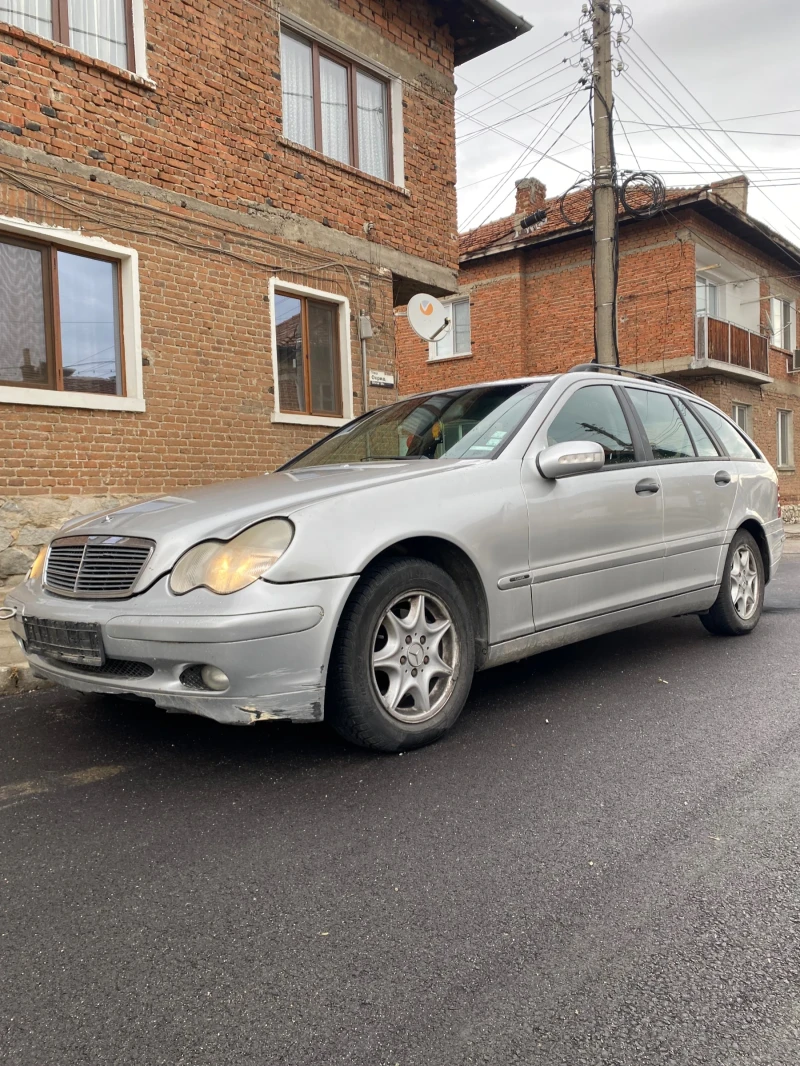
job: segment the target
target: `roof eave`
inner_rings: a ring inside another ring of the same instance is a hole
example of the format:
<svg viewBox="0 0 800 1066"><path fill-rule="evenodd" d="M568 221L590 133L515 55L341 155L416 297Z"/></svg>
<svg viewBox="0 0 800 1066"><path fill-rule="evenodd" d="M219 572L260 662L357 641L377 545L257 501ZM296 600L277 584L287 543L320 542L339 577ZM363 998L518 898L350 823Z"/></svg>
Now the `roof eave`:
<svg viewBox="0 0 800 1066"><path fill-rule="evenodd" d="M458 66L513 40L532 29L532 25L496 0L440 0L433 5L442 13L437 23L447 25L454 39L454 64Z"/></svg>
<svg viewBox="0 0 800 1066"><path fill-rule="evenodd" d="M694 208L767 254L781 259L793 267L800 267L800 249L763 223L744 212L711 189L705 189L670 202L665 210L672 211L684 208ZM521 236L515 240L499 245L491 245L461 254L459 258L462 264L475 260L566 240L593 232L591 224L572 227L566 227L537 236L533 235ZM622 216L619 223L625 225L641 220L635 218Z"/></svg>

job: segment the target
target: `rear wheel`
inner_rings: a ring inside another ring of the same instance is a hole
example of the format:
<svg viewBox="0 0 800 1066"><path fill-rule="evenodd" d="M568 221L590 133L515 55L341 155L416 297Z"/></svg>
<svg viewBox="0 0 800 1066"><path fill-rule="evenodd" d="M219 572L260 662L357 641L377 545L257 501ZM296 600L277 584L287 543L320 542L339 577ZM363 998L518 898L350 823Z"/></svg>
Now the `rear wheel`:
<svg viewBox="0 0 800 1066"><path fill-rule="evenodd" d="M346 608L335 639L328 674L326 717L343 737L360 746L388 752L406 751L435 741L456 721L466 700L474 671L474 630L464 598L452 578L440 568L424 560L410 558L387 561L365 575Z"/></svg>
<svg viewBox="0 0 800 1066"><path fill-rule="evenodd" d="M729 547L723 578L717 599L708 613L700 616L703 624L708 631L717 635L746 635L754 630L762 613L765 583L763 560L758 546L750 533L740 529L735 535Z"/></svg>

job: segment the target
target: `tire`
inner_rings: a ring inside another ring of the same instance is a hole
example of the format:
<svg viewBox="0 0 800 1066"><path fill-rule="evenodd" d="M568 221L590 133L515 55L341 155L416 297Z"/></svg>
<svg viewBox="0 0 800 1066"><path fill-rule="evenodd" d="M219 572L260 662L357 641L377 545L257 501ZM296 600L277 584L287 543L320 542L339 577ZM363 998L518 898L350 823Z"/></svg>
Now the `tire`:
<svg viewBox="0 0 800 1066"><path fill-rule="evenodd" d="M464 598L452 578L440 568L422 559L406 558L387 561L367 571L347 604L335 638L328 670L326 717L341 736L358 746L384 752L406 751L435 742L456 722L468 695L474 671L475 651L474 627Z"/></svg>
<svg viewBox="0 0 800 1066"><path fill-rule="evenodd" d="M729 547L718 597L711 609L700 617L705 628L713 635L740 636L753 632L762 614L765 584L763 559L755 539L745 530L739 529Z"/></svg>

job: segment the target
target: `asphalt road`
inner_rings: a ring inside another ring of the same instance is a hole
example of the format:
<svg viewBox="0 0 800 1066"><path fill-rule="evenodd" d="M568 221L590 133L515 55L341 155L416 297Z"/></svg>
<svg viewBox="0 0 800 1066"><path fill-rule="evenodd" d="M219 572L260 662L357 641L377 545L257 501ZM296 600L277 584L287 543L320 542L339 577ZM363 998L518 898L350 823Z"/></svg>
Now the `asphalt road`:
<svg viewBox="0 0 800 1066"><path fill-rule="evenodd" d="M402 756L375 756L349 748L324 727L264 724L247 730L53 691L0 701L0 1058L10 1066L250 1066L463 1066L467 1064L564 1066L796 1066L800 1058L800 556L786 560L757 633L745 640L712 638L691 617L625 632L482 675L454 733L433 748Z"/></svg>

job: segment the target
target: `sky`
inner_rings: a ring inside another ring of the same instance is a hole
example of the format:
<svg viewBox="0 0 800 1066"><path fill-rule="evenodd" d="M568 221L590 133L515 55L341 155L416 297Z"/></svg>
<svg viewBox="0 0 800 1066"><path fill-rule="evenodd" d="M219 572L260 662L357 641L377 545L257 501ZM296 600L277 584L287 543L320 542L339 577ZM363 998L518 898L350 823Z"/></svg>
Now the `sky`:
<svg viewBox="0 0 800 1066"><path fill-rule="evenodd" d="M761 0L757 5L737 0L633 0L613 23L624 39L614 47L614 60L625 67L614 79L616 113L615 142L619 169L655 171L669 186L692 186L744 171L751 179L749 212L800 246L800 79L797 58L800 35L800 4L795 0ZM579 60L592 54L579 38L582 0L503 0L534 27L518 39L456 69L459 225L462 231L514 211L514 179L533 175L545 183L550 196L563 192L591 168L588 92L581 88L570 98L583 74ZM715 123L731 133L721 134Z"/></svg>

